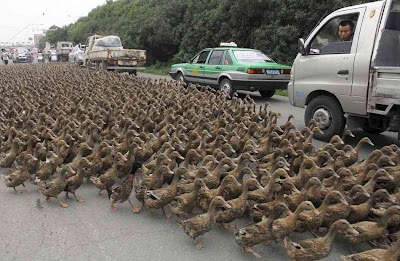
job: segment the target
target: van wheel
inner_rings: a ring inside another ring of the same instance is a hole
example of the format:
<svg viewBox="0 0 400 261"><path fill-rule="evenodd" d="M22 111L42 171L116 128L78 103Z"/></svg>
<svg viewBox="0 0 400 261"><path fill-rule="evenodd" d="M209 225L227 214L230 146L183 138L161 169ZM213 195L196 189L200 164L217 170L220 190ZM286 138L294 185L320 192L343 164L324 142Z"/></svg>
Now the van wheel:
<svg viewBox="0 0 400 261"><path fill-rule="evenodd" d="M219 87L220 90L226 92L232 99L234 92L235 94L235 90L233 86L232 85L231 81L228 79L224 79L220 82Z"/></svg>
<svg viewBox="0 0 400 261"><path fill-rule="evenodd" d="M270 98L275 95L275 90L271 90L269 91L259 91L260 95L264 98L268 98L266 99Z"/></svg>
<svg viewBox="0 0 400 261"><path fill-rule="evenodd" d="M314 138L322 141L329 142L331 138L335 135L340 135L343 133L346 123L343 110L341 106L336 99L329 96L318 96L310 101L306 108L305 115L305 120L306 126L312 118L317 121L317 125L321 130L324 134L316 133L314 134Z"/></svg>
<svg viewBox="0 0 400 261"><path fill-rule="evenodd" d="M385 130L379 129L368 127L364 127L363 130L368 133L375 134L379 134L385 132Z"/></svg>

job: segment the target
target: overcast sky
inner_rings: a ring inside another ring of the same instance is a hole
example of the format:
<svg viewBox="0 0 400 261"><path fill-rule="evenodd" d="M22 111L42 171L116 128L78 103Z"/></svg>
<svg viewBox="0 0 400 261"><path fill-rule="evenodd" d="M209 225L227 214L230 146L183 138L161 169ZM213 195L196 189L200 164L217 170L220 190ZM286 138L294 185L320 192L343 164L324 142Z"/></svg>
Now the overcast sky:
<svg viewBox="0 0 400 261"><path fill-rule="evenodd" d="M33 34L42 32L42 30L48 28L53 25L61 26L69 24L75 21L80 17L85 16L94 8L105 3L107 0L0 0L0 42L5 42L10 40L12 42L19 42L28 41L28 37L33 37Z"/></svg>

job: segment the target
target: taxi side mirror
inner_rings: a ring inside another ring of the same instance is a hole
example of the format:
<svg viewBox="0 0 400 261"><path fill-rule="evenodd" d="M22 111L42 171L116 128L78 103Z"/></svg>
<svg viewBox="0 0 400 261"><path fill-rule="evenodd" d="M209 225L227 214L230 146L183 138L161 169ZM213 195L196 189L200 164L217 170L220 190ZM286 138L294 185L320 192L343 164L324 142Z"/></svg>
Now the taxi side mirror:
<svg viewBox="0 0 400 261"><path fill-rule="evenodd" d="M303 38L300 38L298 41L298 47L299 53L301 53L303 55L307 55L307 53L306 49L307 49L305 45L305 42Z"/></svg>

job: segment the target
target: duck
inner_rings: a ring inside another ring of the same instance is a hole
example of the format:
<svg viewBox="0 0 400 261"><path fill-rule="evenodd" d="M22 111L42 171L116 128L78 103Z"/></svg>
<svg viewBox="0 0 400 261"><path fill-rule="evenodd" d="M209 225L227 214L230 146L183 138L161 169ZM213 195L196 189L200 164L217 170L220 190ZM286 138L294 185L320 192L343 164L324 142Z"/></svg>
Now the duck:
<svg viewBox="0 0 400 261"><path fill-rule="evenodd" d="M18 138L14 138L13 142L12 140L12 145L11 149L4 157L0 162L0 167L5 168L10 168L14 162L14 161L19 153L20 152L20 148L22 144L22 141Z"/></svg>
<svg viewBox="0 0 400 261"><path fill-rule="evenodd" d="M354 149L346 153L349 157L345 162L346 166L350 166L359 161L359 153L361 149L361 148L364 144L368 144L372 146L376 146L372 142L368 137L365 137L361 139Z"/></svg>
<svg viewBox="0 0 400 261"><path fill-rule="evenodd" d="M174 175L173 180L169 186L167 187L154 190L147 190L145 195L144 202L144 207L152 209L157 208L161 208L163 213L164 218L168 219L172 218L166 214L164 207L170 203L174 200L177 194L177 184L182 175L183 175L188 171L187 168L181 167L175 171Z"/></svg>
<svg viewBox="0 0 400 261"><path fill-rule="evenodd" d="M284 242L284 247L290 260L297 261L304 261L319 260L329 255L332 249L333 244L336 236L339 231L343 233L348 233L352 235L358 235L358 232L350 226L349 222L344 219L339 220L334 222L329 229L327 234L323 237L319 237L311 239L308 239L297 242L292 242L289 237L285 237Z"/></svg>
<svg viewBox="0 0 400 261"><path fill-rule="evenodd" d="M133 187L133 183L134 177L137 171L137 170L142 169L143 171L143 165L142 163L138 161L134 161L132 164L130 173L128 174L127 178L123 181L121 185L113 189L109 189L107 190L109 199L110 199L111 203L111 210L115 212L115 208L114 204L117 203L122 203L128 200L128 201L131 206L131 211L135 213L141 212L140 211L140 209L134 206L135 205L131 202L130 197Z"/></svg>
<svg viewBox="0 0 400 261"><path fill-rule="evenodd" d="M358 205L366 202L370 197L370 195L365 189L362 185L358 184L354 186L353 186L351 190L346 194L348 194L346 198L347 202L348 202L352 205Z"/></svg>
<svg viewBox="0 0 400 261"><path fill-rule="evenodd" d="M395 202L391 198L390 194L388 193L386 189L382 189L375 191L368 200L364 203L357 205L350 205L350 211L349 215L347 219L350 223L354 223L359 222L365 220L368 216L370 212L370 210L378 199L387 199L392 200L394 204Z"/></svg>
<svg viewBox="0 0 400 261"><path fill-rule="evenodd" d="M208 209L207 213L202 214L186 220L179 222L179 225L184 231L191 239L195 239L200 236L203 235L212 229L216 223L216 219L217 209L222 207L228 209L232 208L221 196L217 196L212 199L209 209ZM196 248L201 249L203 245L197 241Z"/></svg>
<svg viewBox="0 0 400 261"><path fill-rule="evenodd" d="M25 187L24 182L26 182L29 178L30 180L30 174L28 171L28 161L32 159L35 160L38 160L31 155L31 154L25 154L24 158L23 159L23 164L21 168L12 172L10 175L1 175L1 178L4 180L7 187L11 187L13 188L15 192L17 192L16 187L20 186L21 185Z"/></svg>
<svg viewBox="0 0 400 261"><path fill-rule="evenodd" d="M397 261L400 255L400 239L399 239L388 249L375 249L369 250L359 253L346 256L341 256L341 260L344 261L383 261L381 260L390 261Z"/></svg>
<svg viewBox="0 0 400 261"><path fill-rule="evenodd" d="M223 228L227 228L226 224L231 222L235 220L235 219L242 218L243 215L246 210L247 202L247 197L250 187L260 188L261 187L262 188L257 179L253 178L249 178L251 179L246 180L244 184L242 193L238 198L232 199L226 202L231 206L231 208L223 211L220 211L216 216L216 220ZM236 226L232 226L235 232L237 230Z"/></svg>
<svg viewBox="0 0 400 261"><path fill-rule="evenodd" d="M386 210L384 215L376 222L370 221L364 221L356 223L351 225L351 226L360 233L357 235L350 235L346 234L342 235L346 241L348 241L351 245L355 245L361 243L371 241L380 238L383 234L388 224L388 220L391 216L400 214L400 206L392 206Z"/></svg>
<svg viewBox="0 0 400 261"><path fill-rule="evenodd" d="M62 163L62 159L57 155L53 153L52 153L50 157L38 171L36 172L35 177L37 179L41 181L45 181L50 178L50 177Z"/></svg>
<svg viewBox="0 0 400 261"><path fill-rule="evenodd" d="M379 178L382 178L380 177L387 179L391 181L393 181L394 178L384 169L378 169L369 181L363 186L367 193L372 194Z"/></svg>
<svg viewBox="0 0 400 261"><path fill-rule="evenodd" d="M118 168L117 170L118 165L123 165L126 161L126 159L119 151L115 156L113 160L113 164L111 168L105 173L103 174L99 177L98 178L93 176L89 178L91 182L96 185L96 186L99 190L99 195L100 197L102 191L105 190L110 190L113 185L117 182L118 178Z"/></svg>
<svg viewBox="0 0 400 261"><path fill-rule="evenodd" d="M175 197L174 201L169 204L169 205L171 212L179 217L188 218L194 208L196 207L198 198L198 193L201 187L207 186L202 178L196 178L193 183L194 183L194 186L192 191Z"/></svg>
<svg viewBox="0 0 400 261"><path fill-rule="evenodd" d="M64 190L66 193L66 198L69 198L67 193L72 193L76 200L80 203L82 203L86 201L76 196L76 190L82 185L85 173L88 173L91 169L92 165L90 161L85 158L81 158L77 167L78 171L77 169L76 175L69 177L70 178L66 177L67 178L66 182L67 182Z"/></svg>
<svg viewBox="0 0 400 261"><path fill-rule="evenodd" d="M298 219L296 222L296 232L300 232L315 231L321 226L324 219L325 214L329 211L329 207L333 205L338 203L347 204L347 202L343 196L339 191L334 190L329 192L322 203L320 207L314 211L305 211L300 214Z"/></svg>
<svg viewBox="0 0 400 261"><path fill-rule="evenodd" d="M169 167L164 165L164 166L157 167L154 173L150 175L141 178L137 176L135 176L134 180L134 184L135 194L138 201L142 202L142 208L144 203L144 199L146 195L146 190L153 190L161 188L163 184L164 176L165 175L171 175L175 173L168 168ZM167 173L168 174L163 174L163 173Z"/></svg>
<svg viewBox="0 0 400 261"><path fill-rule="evenodd" d="M342 219L346 219L348 216L350 212L350 207L349 203L345 200L342 199L335 204L331 205L328 206L323 217L323 221L321 225L321 227L328 228L336 221ZM342 196L343 199L343 195L341 192L337 191L338 194L339 192Z"/></svg>
<svg viewBox="0 0 400 261"><path fill-rule="evenodd" d="M51 197L58 199L58 200L60 204L63 208L67 208L68 206L69 205L61 201L58 197L58 195L64 191L67 184L66 176L68 172L70 172L74 173L76 171L74 171L67 166L63 166L65 167L59 168L57 169L57 173L58 171L61 175L57 178L47 183L40 181L39 182L39 186L41 189L42 193L46 196L46 200L49 201Z"/></svg>
<svg viewBox="0 0 400 261"><path fill-rule="evenodd" d="M248 199L259 203L265 203L269 202L273 200L273 193L275 188L275 184L278 177L288 177L286 170L281 168L277 170L273 173L272 174L269 182L268 185L261 189L257 189L248 193Z"/></svg>
<svg viewBox="0 0 400 261"><path fill-rule="evenodd" d="M198 199L198 204L203 211L207 211L209 208L210 203L215 196L224 196L226 187L230 184L236 184L237 186L241 186L241 185L236 179L233 175L227 175L222 181L220 186L219 187L215 189L211 189L211 190L206 187L202 187L199 192Z"/></svg>
<svg viewBox="0 0 400 261"><path fill-rule="evenodd" d="M274 205L270 215L268 217L263 216L261 221L259 222L240 229L235 233L235 239L236 243L240 245L243 253L250 253L257 258L262 258L262 256L255 252L251 247L260 244L269 240L273 222L277 219L281 218L284 215L288 214L290 211L284 202L280 202Z"/></svg>
<svg viewBox="0 0 400 261"><path fill-rule="evenodd" d="M289 214L287 217L283 218L277 219L272 223L271 232L271 236L270 240L277 242L284 239L284 237L288 236L291 233L295 231L296 227L296 222L299 217L300 214L304 211L315 211L315 208L311 201L303 201L297 208L294 212Z"/></svg>

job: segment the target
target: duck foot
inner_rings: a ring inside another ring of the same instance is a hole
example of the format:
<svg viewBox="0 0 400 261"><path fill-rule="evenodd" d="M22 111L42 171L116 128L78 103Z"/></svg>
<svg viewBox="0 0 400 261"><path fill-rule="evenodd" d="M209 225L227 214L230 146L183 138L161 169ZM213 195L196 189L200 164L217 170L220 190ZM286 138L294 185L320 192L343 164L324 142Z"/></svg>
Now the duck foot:
<svg viewBox="0 0 400 261"><path fill-rule="evenodd" d="M237 230L237 229L236 225L221 223L220 224L221 229L226 230L232 230L235 234Z"/></svg>
<svg viewBox="0 0 400 261"><path fill-rule="evenodd" d="M114 203L112 203L110 209L111 207L111 211L114 212L115 212L116 208L115 209Z"/></svg>
<svg viewBox="0 0 400 261"><path fill-rule="evenodd" d="M85 201L85 200L77 197L75 193L73 193L74 196L76 200L80 203L86 202Z"/></svg>
<svg viewBox="0 0 400 261"><path fill-rule="evenodd" d="M65 203L63 203L60 199L56 198L58 199L60 204L63 208L67 208L69 205Z"/></svg>
<svg viewBox="0 0 400 261"><path fill-rule="evenodd" d="M50 197L47 196L46 199L46 201L50 201Z"/></svg>
<svg viewBox="0 0 400 261"><path fill-rule="evenodd" d="M262 258L262 256L255 252L252 248L244 247L242 249L243 254L244 253L250 253L257 258L260 259Z"/></svg>
<svg viewBox="0 0 400 261"><path fill-rule="evenodd" d="M163 215L164 218L168 220L170 220L172 216L168 215L167 214L165 211L164 207L162 207Z"/></svg>
<svg viewBox="0 0 400 261"><path fill-rule="evenodd" d="M133 204L129 198L128 201L131 206L131 209L133 213L139 213L141 210L141 208L136 208Z"/></svg>
<svg viewBox="0 0 400 261"><path fill-rule="evenodd" d="M202 243L199 242L195 243L195 245L196 249L200 250L204 247Z"/></svg>
<svg viewBox="0 0 400 261"><path fill-rule="evenodd" d="M65 197L66 199L70 199L68 192L66 192Z"/></svg>

